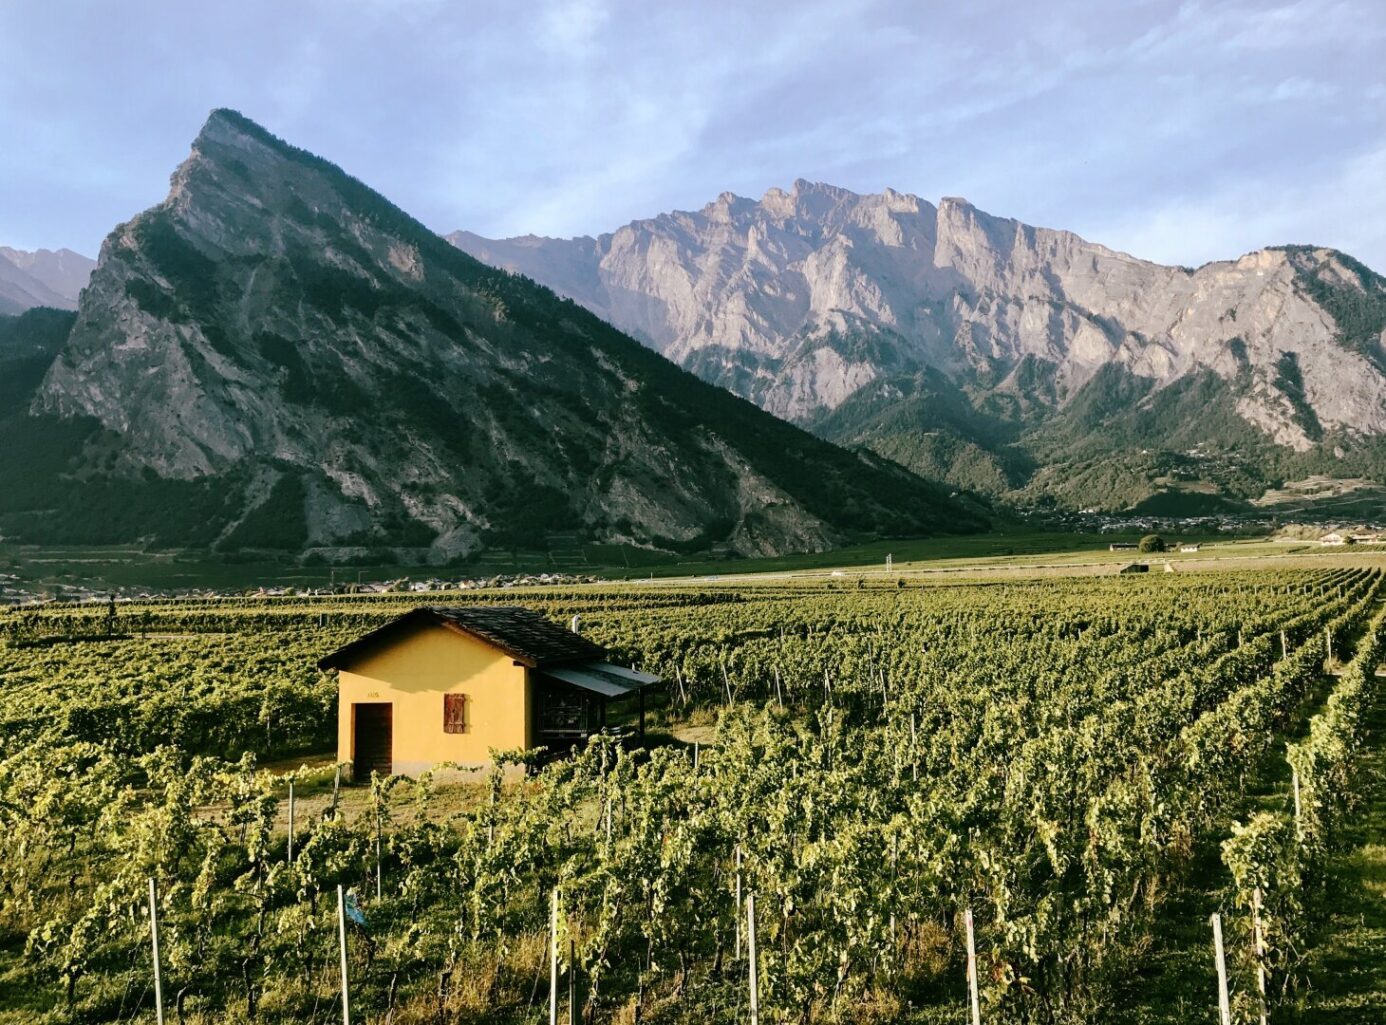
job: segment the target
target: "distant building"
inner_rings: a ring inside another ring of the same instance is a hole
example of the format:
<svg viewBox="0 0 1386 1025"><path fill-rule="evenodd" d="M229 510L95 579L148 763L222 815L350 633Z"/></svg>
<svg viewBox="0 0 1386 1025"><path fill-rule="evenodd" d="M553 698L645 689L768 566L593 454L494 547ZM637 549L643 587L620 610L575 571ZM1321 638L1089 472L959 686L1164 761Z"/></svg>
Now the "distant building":
<svg viewBox="0 0 1386 1025"><path fill-rule="evenodd" d="M350 764L353 779L368 779L372 770L382 775L420 772L443 763L482 765L489 761L490 751L543 747L562 752L606 727L609 702L632 696L638 701L642 733L646 689L661 682L658 677L611 664L603 648L532 610L511 606L419 607L321 659L318 668L339 672L338 760Z"/></svg>
<svg viewBox="0 0 1386 1025"><path fill-rule="evenodd" d="M1325 535L1320 538L1320 545L1342 545L1348 543L1348 539L1343 535L1337 532L1333 532Z"/></svg>
<svg viewBox="0 0 1386 1025"><path fill-rule="evenodd" d="M1200 544L1181 544L1178 550L1182 553L1196 553L1200 551Z"/></svg>
<svg viewBox="0 0 1386 1025"><path fill-rule="evenodd" d="M1120 574L1140 574L1149 572L1149 565L1144 563L1134 563L1126 566L1119 570Z"/></svg>
<svg viewBox="0 0 1386 1025"><path fill-rule="evenodd" d="M1109 551L1130 551L1137 550L1139 544L1132 542L1114 542L1109 545Z"/></svg>

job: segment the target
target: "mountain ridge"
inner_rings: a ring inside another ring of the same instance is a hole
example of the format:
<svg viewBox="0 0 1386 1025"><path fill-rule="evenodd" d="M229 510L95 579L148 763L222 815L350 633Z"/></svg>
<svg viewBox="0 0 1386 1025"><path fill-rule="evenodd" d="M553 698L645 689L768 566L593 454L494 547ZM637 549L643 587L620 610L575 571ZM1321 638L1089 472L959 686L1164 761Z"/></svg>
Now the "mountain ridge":
<svg viewBox="0 0 1386 1025"><path fill-rule="evenodd" d="M95 261L67 249L27 251L0 245L0 314L16 315L34 307L45 307L69 310L76 309L78 297L95 266Z"/></svg>
<svg viewBox="0 0 1386 1025"><path fill-rule="evenodd" d="M66 454L66 480L87 476L195 496L213 528L198 540L225 548L328 548L386 544L425 549L434 562L460 558L495 544L541 546L548 531L576 531L591 539L696 551L721 544L749 555L822 548L859 536L979 528L981 520L938 489L879 458L834 447L706 384L549 290L476 262L331 162L290 145L235 111L217 110L199 134L163 202L117 227L106 240L67 341L29 402L28 424L88 425ZM40 487L24 509L9 509L18 533L34 533Z"/></svg>
<svg viewBox="0 0 1386 1025"><path fill-rule="evenodd" d="M725 193L702 208L638 220L596 238L491 240L456 231L447 238L483 260L551 285L691 370L837 442L868 445L898 460L902 440L845 432L832 414L855 396L858 407L874 385L887 407L889 390L912 391L921 372L944 375L928 387L1008 424L1003 451L945 425L927 427L950 446L986 450L997 465L1054 462L1030 442L1030 432L1065 418L1065 409L1090 385L1130 375L1148 408L1171 385L1196 389L1203 374L1252 431L1259 473L1268 480L1285 461L1330 465L1337 450L1375 449L1386 430L1386 280L1351 257L1323 247L1280 246L1190 268L1162 266L1074 235L988 214L956 196L933 203L892 190L867 195L801 180L753 200ZM1239 425L1232 432L1210 432L1200 443L1229 453L1245 441ZM962 486L970 482L944 462L903 462ZM1031 476L991 490L1028 502Z"/></svg>

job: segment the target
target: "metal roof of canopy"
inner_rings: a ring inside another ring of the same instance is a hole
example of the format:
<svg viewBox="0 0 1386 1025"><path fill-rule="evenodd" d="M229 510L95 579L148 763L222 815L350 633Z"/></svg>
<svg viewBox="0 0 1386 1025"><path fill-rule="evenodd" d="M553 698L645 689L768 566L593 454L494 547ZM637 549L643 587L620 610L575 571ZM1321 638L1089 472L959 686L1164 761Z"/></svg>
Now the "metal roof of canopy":
<svg viewBox="0 0 1386 1025"><path fill-rule="evenodd" d="M636 693L661 682L660 677L604 662L589 662L575 665L550 667L540 670L541 675L581 688L608 698L617 698Z"/></svg>

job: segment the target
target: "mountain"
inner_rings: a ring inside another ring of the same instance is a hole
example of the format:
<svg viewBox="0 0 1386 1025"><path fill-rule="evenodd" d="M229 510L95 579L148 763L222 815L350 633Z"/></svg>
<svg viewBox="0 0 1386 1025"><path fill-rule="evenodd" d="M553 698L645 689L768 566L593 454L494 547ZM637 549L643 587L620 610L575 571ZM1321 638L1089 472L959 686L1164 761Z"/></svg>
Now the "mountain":
<svg viewBox="0 0 1386 1025"><path fill-rule="evenodd" d="M1386 423L1386 280L1344 253L1305 245L1268 249L1190 270L1142 261L1071 234L993 216L956 197L933 203L890 190L872 196L799 180L790 191L771 189L759 202L726 193L702 209L637 221L599 238L490 240L462 231L447 238L479 259L551 286L703 377L836 441L867 446L928 476L1021 499L1126 509L1187 482L1189 492L1246 499L1277 477L1298 472L1379 471Z"/></svg>
<svg viewBox="0 0 1386 1025"><path fill-rule="evenodd" d="M25 409L31 401L38 387L69 335L76 316L71 312L37 306L18 316L0 316L0 420Z"/></svg>
<svg viewBox="0 0 1386 1025"><path fill-rule="evenodd" d="M0 246L0 314L17 314L34 307L41 306L70 310L75 309L80 292L90 278L95 262L68 249L27 251Z"/></svg>
<svg viewBox="0 0 1386 1025"><path fill-rule="evenodd" d="M25 482L0 498L0 527L25 539L110 540L135 535L233 550L396 546L443 562L495 545L541 548L551 532L686 551L725 545L748 555L821 548L859 537L979 528L981 521L941 491L886 460L837 448L693 376L549 289L485 266L454 247L331 163L287 145L238 113L214 111L174 176L167 200L116 228L107 239L67 339L33 394L27 413L0 429L0 471Z"/></svg>

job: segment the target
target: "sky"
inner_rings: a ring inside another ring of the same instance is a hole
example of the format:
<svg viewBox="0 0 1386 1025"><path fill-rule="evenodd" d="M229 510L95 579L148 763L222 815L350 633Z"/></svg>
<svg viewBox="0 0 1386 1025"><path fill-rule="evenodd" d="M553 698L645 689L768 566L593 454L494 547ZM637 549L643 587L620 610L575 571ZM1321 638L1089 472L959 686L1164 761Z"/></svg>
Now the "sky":
<svg viewBox="0 0 1386 1025"><path fill-rule="evenodd" d="M92 256L113 226L158 201L211 108L234 107L290 142L331 159L440 232L463 228L488 236L597 234L670 209L698 209L725 190L753 198L801 177L865 192L891 188L925 197L962 196L993 214L1071 231L1144 258L1192 266L1273 244L1312 243L1338 247L1386 273L1386 3L1381 0L1128 0L1020 2L623 0L238 0L234 3L58 0L0 0L0 244L74 249Z"/></svg>

